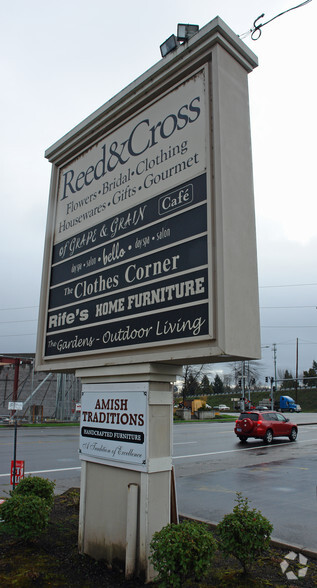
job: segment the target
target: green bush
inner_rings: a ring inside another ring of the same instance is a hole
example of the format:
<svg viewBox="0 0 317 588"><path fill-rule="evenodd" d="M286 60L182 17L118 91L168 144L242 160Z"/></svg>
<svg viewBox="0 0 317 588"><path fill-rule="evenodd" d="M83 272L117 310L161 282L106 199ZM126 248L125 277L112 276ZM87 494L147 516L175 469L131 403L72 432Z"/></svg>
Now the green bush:
<svg viewBox="0 0 317 588"><path fill-rule="evenodd" d="M245 573L255 563L256 559L263 551L269 547L270 538L273 528L270 522L263 516L261 512L254 509L250 509L248 498L243 498L241 493L237 493L236 504L232 513L225 515L221 522L217 526L217 532L219 536L220 542L219 546L222 552L227 555L232 555L239 560Z"/></svg>
<svg viewBox="0 0 317 588"><path fill-rule="evenodd" d="M185 580L193 577L199 579L205 575L210 569L212 562L212 558L216 550L216 541L208 530L205 524L192 521L185 521L178 525L172 523L166 526L154 534L150 546L151 551L150 560L154 568L158 573L158 579L165 585L179 587Z"/></svg>
<svg viewBox="0 0 317 588"><path fill-rule="evenodd" d="M54 494L55 482L37 476L31 477L31 476L22 479L11 493L11 496L19 495L20 496L36 495L37 496L44 499L50 508L53 506L54 498Z"/></svg>
<svg viewBox="0 0 317 588"><path fill-rule="evenodd" d="M45 499L33 494L27 495L16 495L12 496L0 505L0 518L3 521L0 526L1 529L25 541L36 538L40 533L46 529L49 520L50 508Z"/></svg>

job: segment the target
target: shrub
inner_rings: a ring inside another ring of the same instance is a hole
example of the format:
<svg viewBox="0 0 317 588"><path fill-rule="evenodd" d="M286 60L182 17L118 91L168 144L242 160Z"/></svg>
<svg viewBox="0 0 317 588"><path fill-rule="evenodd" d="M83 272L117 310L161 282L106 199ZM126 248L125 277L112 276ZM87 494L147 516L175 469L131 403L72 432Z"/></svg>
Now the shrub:
<svg viewBox="0 0 317 588"><path fill-rule="evenodd" d="M194 577L199 579L207 573L211 566L211 561L216 549L216 541L208 530L205 524L192 521L185 521L178 525L171 523L154 534L150 546L151 551L150 560L154 568L158 573L158 578L163 584L178 587L187 579Z"/></svg>
<svg viewBox="0 0 317 588"><path fill-rule="evenodd" d="M208 407L206 403L202 405L198 410L199 411L207 411L207 412L212 410L209 406Z"/></svg>
<svg viewBox="0 0 317 588"><path fill-rule="evenodd" d="M39 497L44 499L50 508L53 506L54 498L54 494L55 482L39 477L35 476L33 477L29 477L23 478L11 493L11 496L17 495L22 496L35 495Z"/></svg>
<svg viewBox="0 0 317 588"><path fill-rule="evenodd" d="M2 520L1 529L25 541L36 538L40 533L46 529L49 520L50 508L45 499L33 494L27 495L19 495L15 494L5 501L0 507L0 517Z"/></svg>
<svg viewBox="0 0 317 588"><path fill-rule="evenodd" d="M217 531L220 541L219 547L224 554L235 556L240 562L246 574L251 565L262 552L269 547L270 538L273 528L270 522L263 516L261 512L254 509L250 509L248 498L243 498L241 493L237 492L236 504L232 513L225 515L221 522L217 526Z"/></svg>

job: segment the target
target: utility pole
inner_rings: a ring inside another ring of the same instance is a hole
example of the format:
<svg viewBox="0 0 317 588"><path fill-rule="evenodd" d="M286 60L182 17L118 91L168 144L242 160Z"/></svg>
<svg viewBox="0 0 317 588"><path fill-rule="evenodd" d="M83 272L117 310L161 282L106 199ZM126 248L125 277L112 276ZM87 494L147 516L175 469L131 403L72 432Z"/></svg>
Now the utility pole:
<svg viewBox="0 0 317 588"><path fill-rule="evenodd" d="M242 393L243 403L241 408L243 412L245 409L245 363L246 362L242 361L242 379L241 377L242 383Z"/></svg>
<svg viewBox="0 0 317 588"><path fill-rule="evenodd" d="M298 402L298 338L296 338L296 360L295 379L295 400L297 404Z"/></svg>
<svg viewBox="0 0 317 588"><path fill-rule="evenodd" d="M277 362L276 358L277 354L276 343L274 343L273 346L273 355L274 369L274 373L275 385L277 388Z"/></svg>
<svg viewBox="0 0 317 588"><path fill-rule="evenodd" d="M23 360L18 357L14 357L0 356L0 363L3 364L14 365L14 380L12 398L13 403L16 405L18 396L19 374L19 370L20 364ZM17 441L17 413L15 408L11 412L11 418L14 418L14 448L13 471L13 490L15 489L16 481L16 463ZM31 363L31 360L24 360L24 363Z"/></svg>
<svg viewBox="0 0 317 588"><path fill-rule="evenodd" d="M1 364L15 365L14 366L14 381L13 386L12 401L15 402L17 401L18 388L19 380L19 368L21 360L20 358L16 357L15 358L11 357L1 356L0 359ZM11 419L14 415L16 410L12 410L11 413Z"/></svg>
<svg viewBox="0 0 317 588"><path fill-rule="evenodd" d="M270 378L271 388L271 409L273 412L274 408L274 381L273 377Z"/></svg>
<svg viewBox="0 0 317 588"><path fill-rule="evenodd" d="M248 392L249 408L251 405L251 399L250 382L250 364L248 360L247 365L248 372L247 377L247 386Z"/></svg>

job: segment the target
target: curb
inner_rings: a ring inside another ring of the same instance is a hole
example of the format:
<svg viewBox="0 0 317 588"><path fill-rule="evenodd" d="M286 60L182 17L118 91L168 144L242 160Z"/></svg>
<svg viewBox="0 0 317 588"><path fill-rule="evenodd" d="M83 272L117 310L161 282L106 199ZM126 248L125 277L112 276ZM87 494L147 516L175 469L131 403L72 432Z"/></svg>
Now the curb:
<svg viewBox="0 0 317 588"><path fill-rule="evenodd" d="M270 540L270 544L275 547L288 550L289 551L294 551L299 552L306 556L306 557L317 558L317 551L310 549L300 545L295 544L291 544L277 538L273 538ZM191 517L187 515L179 514L180 520L187 520L200 522L206 524L210 529L215 530L219 523L212 522L208 520L202 518L196 517Z"/></svg>
<svg viewBox="0 0 317 588"><path fill-rule="evenodd" d="M303 426L313 425L317 425L317 422L311 422L307 423L297 423L297 425L298 427Z"/></svg>

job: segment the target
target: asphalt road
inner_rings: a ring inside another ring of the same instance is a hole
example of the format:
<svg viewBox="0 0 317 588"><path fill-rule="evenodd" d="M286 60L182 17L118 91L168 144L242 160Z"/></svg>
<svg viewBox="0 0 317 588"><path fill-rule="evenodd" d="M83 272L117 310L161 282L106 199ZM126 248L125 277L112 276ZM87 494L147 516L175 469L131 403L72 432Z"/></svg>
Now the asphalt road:
<svg viewBox="0 0 317 588"><path fill-rule="evenodd" d="M71 487L80 487L80 461L78 456L79 440L79 427L58 427L50 428L18 428L17 435L17 451L16 460L25 460L25 473L42 476L56 482L56 493L61 493ZM9 472L14 449L14 428L0 428L0 497L7 495L11 488Z"/></svg>
<svg viewBox="0 0 317 588"><path fill-rule="evenodd" d="M251 507L259 509L268 517L274 527L273 538L317 552L316 522L317 516L317 414L290 415L293 421L300 424L298 439L294 444L285 439L274 440L273 445L267 446L253 439L242 445L233 433L233 423L194 423L178 424L174 426L174 465L176 476L178 510L182 514L218 523L227 512L231 512L234 505L237 490L249 498ZM78 457L79 427L58 428L18 429L17 444L17 459L24 459L26 473L33 473L56 481L56 491L60 493L71 487L80 487L80 461ZM8 474L13 453L13 429L0 429L0 497L7 495L11 488Z"/></svg>
<svg viewBox="0 0 317 588"><path fill-rule="evenodd" d="M317 551L316 523L317 519L317 469L317 423L309 425L303 424L299 427L298 440L294 443L281 439L274 440L272 445L268 446L256 440L249 440L247 444L241 444L232 433L232 425L226 424L197 424L179 425L174 428L174 465L176 474L178 505L179 513L216 523L220 521L225 514L232 511L238 491L249 498L251 507L261 510L274 526L273 538L286 543L313 551ZM296 414L292 420L299 422L308 419Z"/></svg>

